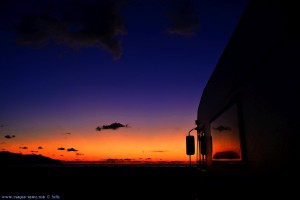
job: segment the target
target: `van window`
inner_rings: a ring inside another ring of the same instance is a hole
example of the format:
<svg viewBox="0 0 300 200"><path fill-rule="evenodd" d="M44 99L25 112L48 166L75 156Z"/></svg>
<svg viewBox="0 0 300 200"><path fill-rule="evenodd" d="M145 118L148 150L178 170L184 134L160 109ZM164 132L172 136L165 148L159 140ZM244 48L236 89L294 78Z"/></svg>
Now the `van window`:
<svg viewBox="0 0 300 200"><path fill-rule="evenodd" d="M242 160L239 124L238 120L237 105L233 104L210 123L210 128L212 139L212 157L213 161L238 161Z"/></svg>

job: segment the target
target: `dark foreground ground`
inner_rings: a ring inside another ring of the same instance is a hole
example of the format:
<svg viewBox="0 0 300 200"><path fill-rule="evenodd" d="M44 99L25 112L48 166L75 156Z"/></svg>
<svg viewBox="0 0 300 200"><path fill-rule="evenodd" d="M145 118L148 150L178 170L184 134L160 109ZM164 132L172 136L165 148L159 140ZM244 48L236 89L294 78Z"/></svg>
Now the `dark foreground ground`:
<svg viewBox="0 0 300 200"><path fill-rule="evenodd" d="M288 199L293 199L300 194L294 186L299 184L295 177L286 177L282 175L260 176L260 177L242 173L238 173L227 171L206 171L198 168L182 167L140 167L136 166L108 167L60 167L44 167L2 167L0 175L1 186L0 187L0 199L59 199L63 200L68 199L101 199L105 200L124 199L139 199L168 200L177 199L186 200L213 199L217 198L226 199L240 199L259 198L271 199L281 197Z"/></svg>

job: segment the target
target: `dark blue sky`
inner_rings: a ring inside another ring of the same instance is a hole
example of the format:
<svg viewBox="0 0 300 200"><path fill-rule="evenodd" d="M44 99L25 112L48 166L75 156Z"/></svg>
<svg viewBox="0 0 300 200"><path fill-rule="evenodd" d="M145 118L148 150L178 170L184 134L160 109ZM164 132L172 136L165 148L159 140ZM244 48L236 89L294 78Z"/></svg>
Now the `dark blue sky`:
<svg viewBox="0 0 300 200"><path fill-rule="evenodd" d="M34 0L23 1L18 0L0 2L0 44L1 48L0 69L0 88L1 92L0 109L0 129L2 149L16 151L18 145L26 145L25 140L37 145L39 137L44 142L61 133L69 132L77 134L77 138L95 134L95 126L117 122L131 125L127 131L134 135L142 135L146 138L165 134L178 135L177 145L184 155L185 134L194 126L198 106L203 89L219 59L235 28L246 5L246 0L217 1L175 0L158 1L152 0L78 1L64 0L60 1ZM17 136L8 142L3 136L8 134ZM85 148L75 141L71 145ZM166 145L162 151L172 151ZM154 149L159 148L154 141L152 144Z"/></svg>

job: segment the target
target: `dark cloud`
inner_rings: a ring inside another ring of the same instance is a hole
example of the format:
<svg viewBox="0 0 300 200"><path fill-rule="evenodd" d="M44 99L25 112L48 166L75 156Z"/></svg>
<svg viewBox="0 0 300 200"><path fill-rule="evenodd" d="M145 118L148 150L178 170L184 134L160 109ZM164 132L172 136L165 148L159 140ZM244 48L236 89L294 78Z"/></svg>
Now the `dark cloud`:
<svg viewBox="0 0 300 200"><path fill-rule="evenodd" d="M116 163L121 159L116 159L110 158L105 160L107 161L105 162L110 163Z"/></svg>
<svg viewBox="0 0 300 200"><path fill-rule="evenodd" d="M76 153L77 156L85 155L81 153Z"/></svg>
<svg viewBox="0 0 300 200"><path fill-rule="evenodd" d="M39 146L38 149L43 149L43 147L41 146Z"/></svg>
<svg viewBox="0 0 300 200"><path fill-rule="evenodd" d="M64 134L69 135L72 133L68 132Z"/></svg>
<svg viewBox="0 0 300 200"><path fill-rule="evenodd" d="M213 127L213 129L221 132L224 131L228 131L232 129L230 127L226 127L226 126L221 125L217 127Z"/></svg>
<svg viewBox="0 0 300 200"><path fill-rule="evenodd" d="M65 150L65 148L61 147L60 147L56 150Z"/></svg>
<svg viewBox="0 0 300 200"><path fill-rule="evenodd" d="M28 149L28 147L24 146L22 147L18 147L21 149Z"/></svg>
<svg viewBox="0 0 300 200"><path fill-rule="evenodd" d="M168 151L160 150L154 150L150 152L159 153L164 153Z"/></svg>
<svg viewBox="0 0 300 200"><path fill-rule="evenodd" d="M79 151L73 148L68 148L67 151Z"/></svg>
<svg viewBox="0 0 300 200"><path fill-rule="evenodd" d="M37 151L36 151L33 150L29 152L33 153L37 153L39 151Z"/></svg>
<svg viewBox="0 0 300 200"><path fill-rule="evenodd" d="M98 131L101 131L103 129L111 129L115 130L122 127L128 127L127 123L126 125L120 123L114 122L116 123L113 123L109 125L105 125L96 127L97 132Z"/></svg>
<svg viewBox="0 0 300 200"><path fill-rule="evenodd" d="M110 163L119 163L130 162L133 160L128 158L124 159L120 159L110 158L108 159L107 159L103 162Z"/></svg>
<svg viewBox="0 0 300 200"><path fill-rule="evenodd" d="M2 128L8 125L0 124L0 128Z"/></svg>
<svg viewBox="0 0 300 200"><path fill-rule="evenodd" d="M192 0L175 0L173 5L173 9L168 16L171 22L170 28L166 29L166 32L170 34L174 34L182 36L191 36L195 35L198 30L200 26L200 24L199 13L198 13L193 9Z"/></svg>
<svg viewBox="0 0 300 200"><path fill-rule="evenodd" d="M16 138L15 137L15 135L5 135L4 137L8 139Z"/></svg>
<svg viewBox="0 0 300 200"><path fill-rule="evenodd" d="M107 0L98 1L94 0L85 1L73 0L54 0L52 1L43 1L39 2L40 7L35 9L31 9L26 13L23 14L21 19L17 24L17 41L22 44L35 45L33 46L41 47L52 41L59 45L65 45L69 47L77 49L91 47L102 48L113 54L114 59L119 59L122 54L121 42L115 37L127 33L120 14L123 5L120 0L111 1Z"/></svg>
<svg viewBox="0 0 300 200"><path fill-rule="evenodd" d="M7 26L16 28L16 38L19 44L30 45L36 47L43 47L49 44L63 45L77 50L90 47L103 49L111 54L115 60L120 59L123 51L121 41L118 36L127 34L127 30L123 21L122 12L129 4L129 2L133 2L138 3L138 1L120 0L88 0L84 1L78 0L43 0L39 1L35 0L11 0L2 0L0 3L0 29ZM170 22L170 26L165 30L169 34L174 34L184 36L188 36L195 35L200 25L199 14L194 9L193 0L171 0L171 9L168 15ZM156 1L157 6L161 6ZM149 1L153 4L155 1ZM12 25L3 25L5 24L14 24Z"/></svg>

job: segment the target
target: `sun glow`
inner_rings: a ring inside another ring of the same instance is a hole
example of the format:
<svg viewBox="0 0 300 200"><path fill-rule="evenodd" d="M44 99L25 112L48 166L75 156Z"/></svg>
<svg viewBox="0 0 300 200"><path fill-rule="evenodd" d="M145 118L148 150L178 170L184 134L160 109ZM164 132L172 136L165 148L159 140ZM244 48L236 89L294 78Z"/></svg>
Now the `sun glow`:
<svg viewBox="0 0 300 200"><path fill-rule="evenodd" d="M12 139L3 146L3 150L25 154L37 154L64 161L83 161L90 162L101 161L105 162L109 161L118 162L134 162L138 163L153 162L187 161L187 157L185 153L185 134L178 130L173 132L166 133L165 130L162 130L163 134L139 134L134 132L134 129L126 129L118 131L109 130L98 133L94 131L87 132L84 135L78 132L71 133L51 134L43 134L43 137L37 137L29 138L20 136Z"/></svg>

